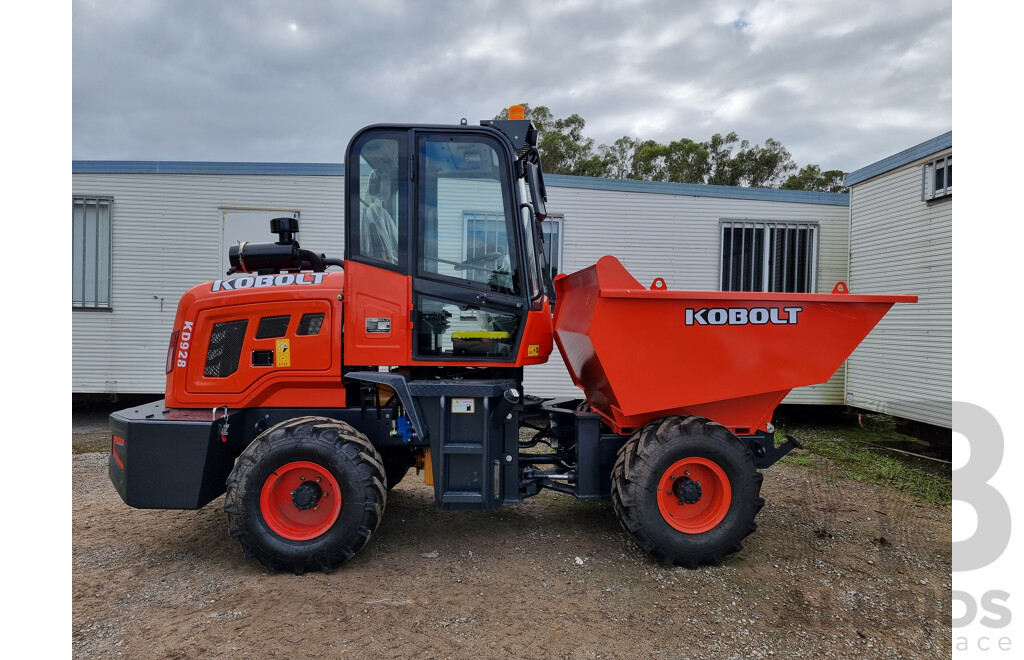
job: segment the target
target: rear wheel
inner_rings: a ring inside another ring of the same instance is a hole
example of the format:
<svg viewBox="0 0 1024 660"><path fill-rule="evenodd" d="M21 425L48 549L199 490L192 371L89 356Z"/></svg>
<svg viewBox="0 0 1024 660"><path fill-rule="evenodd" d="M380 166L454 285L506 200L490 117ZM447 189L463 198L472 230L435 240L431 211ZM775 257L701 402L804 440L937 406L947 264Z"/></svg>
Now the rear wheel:
<svg viewBox="0 0 1024 660"><path fill-rule="evenodd" d="M300 573L310 570L327 570L350 559L368 540L380 522L386 501L385 476L380 456L366 437L345 423L322 417L303 417L283 422L262 433L243 451L228 478L225 505L231 536L238 538L247 557L257 557L269 571L285 570Z"/></svg>
<svg viewBox="0 0 1024 660"><path fill-rule="evenodd" d="M651 423L636 432L621 449L612 472L612 498L615 511L624 528L637 545L662 563L693 568L706 563L720 564L725 556L742 549L742 540L757 528L754 518L765 502L759 495L763 477L754 467L753 455L740 439L719 424L703 418L672 416Z"/></svg>

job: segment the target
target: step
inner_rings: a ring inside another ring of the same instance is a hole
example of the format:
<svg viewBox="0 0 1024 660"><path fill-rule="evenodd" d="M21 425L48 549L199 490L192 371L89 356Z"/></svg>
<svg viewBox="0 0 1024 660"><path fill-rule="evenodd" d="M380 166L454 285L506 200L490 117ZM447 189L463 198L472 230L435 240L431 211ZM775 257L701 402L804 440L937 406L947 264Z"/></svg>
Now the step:
<svg viewBox="0 0 1024 660"><path fill-rule="evenodd" d="M450 504L480 504L484 502L483 494L479 492L469 491L448 491L443 494L441 499L443 503Z"/></svg>
<svg viewBox="0 0 1024 660"><path fill-rule="evenodd" d="M445 454L475 454L479 455L483 453L483 445L478 443L444 443L442 446L442 452Z"/></svg>

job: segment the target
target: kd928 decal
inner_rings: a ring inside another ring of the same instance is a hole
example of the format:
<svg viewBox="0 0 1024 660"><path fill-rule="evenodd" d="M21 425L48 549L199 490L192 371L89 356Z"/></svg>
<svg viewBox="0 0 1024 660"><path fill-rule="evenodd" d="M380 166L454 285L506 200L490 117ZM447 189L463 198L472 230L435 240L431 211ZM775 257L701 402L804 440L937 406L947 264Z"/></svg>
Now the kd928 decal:
<svg viewBox="0 0 1024 660"><path fill-rule="evenodd" d="M685 309L685 322L686 326L699 325L763 325L767 324L784 325L797 324L802 307L756 307L752 308L738 307L731 308L703 308L697 309L689 308Z"/></svg>
<svg viewBox="0 0 1024 660"><path fill-rule="evenodd" d="M186 366L189 352L191 336L194 328L193 322L187 320L184 324L179 336L179 342L176 348L177 353L176 360L176 366L181 368Z"/></svg>

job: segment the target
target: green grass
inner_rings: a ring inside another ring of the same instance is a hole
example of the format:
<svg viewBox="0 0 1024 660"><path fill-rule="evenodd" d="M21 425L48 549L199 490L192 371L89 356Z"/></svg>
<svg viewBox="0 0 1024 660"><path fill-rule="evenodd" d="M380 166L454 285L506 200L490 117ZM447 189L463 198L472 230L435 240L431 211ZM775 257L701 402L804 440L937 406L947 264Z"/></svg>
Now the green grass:
<svg viewBox="0 0 1024 660"><path fill-rule="evenodd" d="M922 446L913 438L897 432L895 421L887 415L861 415L862 427L846 420L803 422L790 422L777 430L777 439L791 433L804 446L804 450L796 450L783 459L783 463L811 468L827 468L826 474L833 478L846 478L887 486L913 495L927 502L950 505L952 500L951 465L887 450L888 448L923 454Z"/></svg>
<svg viewBox="0 0 1024 660"><path fill-rule="evenodd" d="M886 486L912 495L930 503L951 505L952 497L951 464L944 463L890 451L886 448L924 454L928 450L918 440L897 431L895 420L890 416L878 414L862 414L859 426L856 419L838 413L824 418L780 424L776 432L777 441L781 442L786 434L791 434L804 446L804 450L795 450L782 459L783 463L817 471L825 481L831 483L844 478ZM520 429L520 441L528 441L536 431ZM552 452L548 446L541 443L530 451L537 453ZM950 459L947 450L945 460Z"/></svg>

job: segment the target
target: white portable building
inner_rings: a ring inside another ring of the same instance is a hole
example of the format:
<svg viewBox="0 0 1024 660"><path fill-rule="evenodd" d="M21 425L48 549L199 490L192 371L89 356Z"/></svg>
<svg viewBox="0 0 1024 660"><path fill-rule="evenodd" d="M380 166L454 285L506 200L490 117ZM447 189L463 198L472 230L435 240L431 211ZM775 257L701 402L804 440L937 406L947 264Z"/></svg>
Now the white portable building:
<svg viewBox="0 0 1024 660"><path fill-rule="evenodd" d="M162 393L168 339L179 296L197 282L224 277L227 248L238 240L272 240L268 219L288 214L300 218L299 240L304 247L333 256L343 255L344 165L312 164L73 161L73 393ZM553 259L560 273L584 268L606 254L613 254L644 284L662 276L670 288L696 290L732 289L829 291L849 274L849 196L838 194L549 175L546 179L551 217L545 224ZM579 396L556 352L548 364L526 369L526 391L538 396ZM844 404L844 368L827 383L793 391L786 403Z"/></svg>
<svg viewBox="0 0 1024 660"><path fill-rule="evenodd" d="M906 293L920 296L917 305L895 305L848 360L846 394L848 405L947 428L952 428L952 131L850 173L845 180L850 189L850 286L853 293Z"/></svg>

